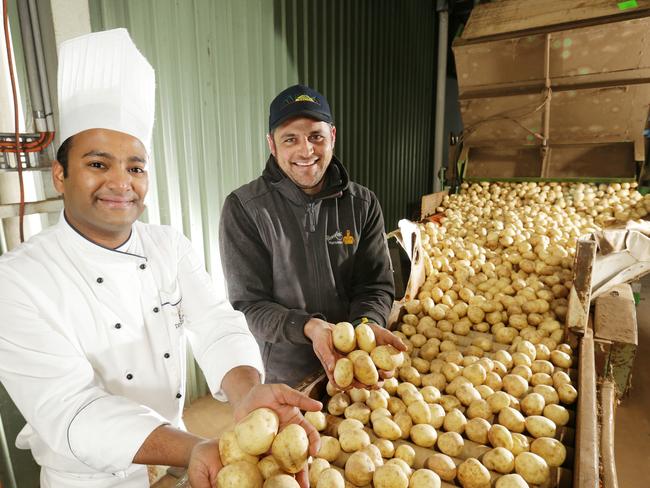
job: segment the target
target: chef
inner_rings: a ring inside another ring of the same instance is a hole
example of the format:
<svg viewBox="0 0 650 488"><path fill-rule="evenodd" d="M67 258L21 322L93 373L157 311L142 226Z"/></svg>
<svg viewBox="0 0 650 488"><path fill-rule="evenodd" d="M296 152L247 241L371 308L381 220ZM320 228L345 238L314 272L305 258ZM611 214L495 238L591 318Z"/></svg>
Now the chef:
<svg viewBox="0 0 650 488"><path fill-rule="evenodd" d="M148 486L146 464L187 466L193 488L213 488L220 465L217 441L204 439L184 431L181 417L184 403L187 341L203 372L214 398L233 403L236 419L261 405L276 409L283 423L299 422L307 429L315 455L318 435L297 410L319 410L321 405L284 385L261 385L264 372L259 350L242 314L233 310L224 296L219 294L187 238L170 227L139 223L148 187L149 152L154 116L155 77L153 69L137 49L124 28L87 35L65 42L60 46L58 84L61 146L51 169L55 188L63 195L64 209L59 222L0 259L0 379L28 423L15 441L18 447L31 450L41 469L41 488L142 488Z"/></svg>

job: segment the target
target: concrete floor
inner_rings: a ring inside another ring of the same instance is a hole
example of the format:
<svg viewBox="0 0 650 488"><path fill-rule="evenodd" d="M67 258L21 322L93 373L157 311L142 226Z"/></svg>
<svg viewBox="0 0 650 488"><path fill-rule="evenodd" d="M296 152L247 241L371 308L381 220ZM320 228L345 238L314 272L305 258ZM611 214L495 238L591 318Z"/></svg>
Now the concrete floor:
<svg viewBox="0 0 650 488"><path fill-rule="evenodd" d="M616 458L619 484L620 488L647 488L650 484L650 306L650 275L642 281L641 301L637 307L638 339L638 347L634 367L631 392L616 409L615 442Z"/></svg>

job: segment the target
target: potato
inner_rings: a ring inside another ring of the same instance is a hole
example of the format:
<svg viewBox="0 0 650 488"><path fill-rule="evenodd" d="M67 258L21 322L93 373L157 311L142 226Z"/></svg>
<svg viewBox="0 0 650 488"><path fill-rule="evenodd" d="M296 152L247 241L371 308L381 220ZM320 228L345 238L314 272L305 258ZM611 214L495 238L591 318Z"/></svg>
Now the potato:
<svg viewBox="0 0 650 488"><path fill-rule="evenodd" d="M481 399L480 393L477 391L471 383L467 384L462 384L456 388L455 392L449 392L456 396L464 406L468 406L475 401ZM461 378L456 378L456 380Z"/></svg>
<svg viewBox="0 0 650 488"><path fill-rule="evenodd" d="M501 391L497 391L487 399L488 404L490 407L492 412L496 414L500 412L504 408L508 407L510 405L510 401L509 397L506 393Z"/></svg>
<svg viewBox="0 0 650 488"><path fill-rule="evenodd" d="M225 466L239 461L244 461L255 465L258 461L258 457L248 454L242 450L237 441L236 435L234 430L229 430L223 434L219 441L219 449L221 461Z"/></svg>
<svg viewBox="0 0 650 488"><path fill-rule="evenodd" d="M407 409L407 413L411 416L414 424L426 424L430 423L431 419L431 414L429 406L424 400L415 401L408 405Z"/></svg>
<svg viewBox="0 0 650 488"><path fill-rule="evenodd" d="M422 387L432 386L439 390L439 391L444 390L447 384L447 380L443 374L439 372L436 372L429 374L420 377Z"/></svg>
<svg viewBox="0 0 650 488"><path fill-rule="evenodd" d="M265 480L273 476L278 474L282 474L281 469L277 461L272 455L268 455L260 460L257 464L259 470Z"/></svg>
<svg viewBox="0 0 650 488"><path fill-rule="evenodd" d="M394 395L396 392L398 386L398 382L397 378L393 377L384 380L384 387L383 387L390 395ZM368 390L363 390L366 391Z"/></svg>
<svg viewBox="0 0 650 488"><path fill-rule="evenodd" d="M402 399L406 406L408 407L411 403L419 401L424 401L423 398L422 394L416 389L415 391L406 391L404 395L403 394Z"/></svg>
<svg viewBox="0 0 650 488"><path fill-rule="evenodd" d="M424 386L420 391L421 394L425 402L431 404L437 403L439 401L441 394L438 388L431 386Z"/></svg>
<svg viewBox="0 0 650 488"><path fill-rule="evenodd" d="M497 479L495 486L495 488L529 488L528 484L520 475L516 474L508 474Z"/></svg>
<svg viewBox="0 0 650 488"><path fill-rule="evenodd" d="M388 459L393 457L395 452L395 448L394 443L387 439L379 438L374 441L373 443L379 450L383 458Z"/></svg>
<svg viewBox="0 0 650 488"><path fill-rule="evenodd" d="M491 425L485 418L475 417L468 421L465 427L465 434L469 440L484 445L488 443L488 432Z"/></svg>
<svg viewBox="0 0 650 488"><path fill-rule="evenodd" d="M363 448L371 443L368 433L362 429L357 429L353 430L347 430L340 434L339 435L339 442L342 450L349 453L361 450Z"/></svg>
<svg viewBox="0 0 650 488"><path fill-rule="evenodd" d="M543 411L545 406L544 397L537 393L530 393L523 398L520 403L523 413L528 416L533 415L541 415Z"/></svg>
<svg viewBox="0 0 650 488"><path fill-rule="evenodd" d="M559 403L559 396L557 392L553 387L546 385L538 385L533 388L533 392L538 393L543 396L546 405Z"/></svg>
<svg viewBox="0 0 650 488"><path fill-rule="evenodd" d="M364 425L368 423L370 419L371 410L366 404L358 402L360 403L354 403L345 409L344 414L346 419L350 418L359 420Z"/></svg>
<svg viewBox="0 0 650 488"><path fill-rule="evenodd" d="M309 467L309 480L311 485L316 486L318 479L320 475L325 469L329 469L331 467L328 461L321 458L314 458Z"/></svg>
<svg viewBox="0 0 650 488"><path fill-rule="evenodd" d="M349 353L355 349L357 345L356 342L356 337L355 330L351 323L347 322L339 322L332 328L332 338L335 348L345 354Z"/></svg>
<svg viewBox="0 0 650 488"><path fill-rule="evenodd" d="M558 392L559 398L561 402L568 405L572 404L576 401L578 394L576 389L572 385L565 383L558 388Z"/></svg>
<svg viewBox="0 0 650 488"><path fill-rule="evenodd" d="M364 424L357 419L345 419L341 421L337 427L337 434L339 437L345 432L356 430L363 430Z"/></svg>
<svg viewBox="0 0 650 488"><path fill-rule="evenodd" d="M390 396L386 391L382 389L383 390L372 390L366 402L367 406L374 411L378 409L386 409L388 404L388 399Z"/></svg>
<svg viewBox="0 0 650 488"><path fill-rule="evenodd" d="M355 332L357 347L369 353L377 346L376 342L375 335L372 329L367 323L362 323L356 326Z"/></svg>
<svg viewBox="0 0 650 488"><path fill-rule="evenodd" d="M406 413L407 407L406 405L400 398L394 397L389 398L387 408L392 415L394 415L401 411Z"/></svg>
<svg viewBox="0 0 650 488"><path fill-rule="evenodd" d="M446 413L441 405L437 404L429 404L430 415L431 415L430 423L434 428L439 429L443 424Z"/></svg>
<svg viewBox="0 0 650 488"><path fill-rule="evenodd" d="M320 440L321 444L317 456L326 460L331 463L335 461L338 457L340 452L340 445L339 440L335 438L330 436L321 436Z"/></svg>
<svg viewBox="0 0 650 488"><path fill-rule="evenodd" d="M459 433L455 432L446 432L441 434L438 439L437 448L443 453L453 457L458 457L462 453L464 446L464 441L462 437Z"/></svg>
<svg viewBox="0 0 650 488"><path fill-rule="evenodd" d="M401 459L409 465L409 467L412 467L414 463L416 454L414 448L407 444L401 444L395 449L394 458Z"/></svg>
<svg viewBox="0 0 650 488"><path fill-rule="evenodd" d="M458 475L458 480L463 488L490 488L490 472L475 458L469 458L457 467Z"/></svg>
<svg viewBox="0 0 650 488"><path fill-rule="evenodd" d="M306 433L302 427L296 424L290 424L278 433L273 442L271 448L271 452L282 468L287 473L294 474L302 470L307 462L309 446L309 441Z"/></svg>
<svg viewBox="0 0 650 488"><path fill-rule="evenodd" d="M553 438L541 437L533 441L530 447L530 451L542 457L550 467L558 467L562 465L566 458L566 448L561 442Z"/></svg>
<svg viewBox="0 0 650 488"><path fill-rule="evenodd" d="M498 424L493 424L488 432L488 439L490 443L493 447L503 447L511 451L513 447L513 441L512 436L510 432L507 428L503 426Z"/></svg>
<svg viewBox="0 0 650 488"><path fill-rule="evenodd" d="M328 405L328 411L331 415L338 416L342 416L346 408L350 405L350 399L348 395L342 392L336 394L329 400Z"/></svg>
<svg viewBox="0 0 650 488"><path fill-rule="evenodd" d="M495 471L502 474L508 474L514 470L514 456L510 451L502 447L497 447L485 453L482 458L483 465L489 470Z"/></svg>
<svg viewBox="0 0 650 488"><path fill-rule="evenodd" d="M572 366L572 359L570 355L566 353L559 350L555 350L550 352L550 359L552 363L556 366L561 368L568 369Z"/></svg>
<svg viewBox="0 0 650 488"><path fill-rule="evenodd" d="M263 488L300 488L299 483L292 476L285 474L279 474L271 477L264 482ZM315 486L316 479L315 481L313 486ZM311 471L310 474L311 477Z"/></svg>
<svg viewBox="0 0 650 488"><path fill-rule="evenodd" d="M470 380L475 387L484 383L486 379L487 373L484 367L480 364L474 363L464 368L462 372L463 376Z"/></svg>
<svg viewBox="0 0 650 488"><path fill-rule="evenodd" d="M373 422L373 429L377 436L383 439L387 439L392 441L400 439L402 435L402 431L397 423L391 419L387 417L380 417Z"/></svg>
<svg viewBox="0 0 650 488"><path fill-rule="evenodd" d="M375 466L370 457L365 452L357 451L350 455L345 465L345 478L357 486L363 486L369 484L373 478L375 470Z"/></svg>
<svg viewBox="0 0 650 488"><path fill-rule="evenodd" d="M374 422L378 419L382 417L386 417L390 418L393 416L387 408L379 408L372 411L370 416L370 420L374 425Z"/></svg>
<svg viewBox="0 0 650 488"><path fill-rule="evenodd" d="M452 432L456 432L460 434L464 432L467 420L463 413L459 409L455 408L446 414L443 424L445 431Z"/></svg>
<svg viewBox="0 0 650 488"><path fill-rule="evenodd" d="M333 375L337 386L341 388L346 388L351 385L354 379L354 369L353 364L351 360L347 358L341 358L336 361Z"/></svg>
<svg viewBox="0 0 650 488"><path fill-rule="evenodd" d="M379 380L378 372L374 364L368 355L363 355L355 358L353 362L354 375L359 381L365 385L370 386L376 385Z"/></svg>
<svg viewBox="0 0 650 488"><path fill-rule="evenodd" d="M466 413L468 418L472 419L477 418L490 419L492 416L492 412L490 407L486 400L478 399L471 403L467 409Z"/></svg>
<svg viewBox="0 0 650 488"><path fill-rule="evenodd" d="M411 366L401 366L398 371L399 377L402 381L410 383L417 387L421 386L421 376L417 369Z"/></svg>
<svg viewBox="0 0 650 488"><path fill-rule="evenodd" d="M545 484L550 477L550 471L549 467L544 459L536 454L529 452L524 452L519 454L515 458L515 469L516 473L522 476L527 483L532 484Z"/></svg>
<svg viewBox="0 0 650 488"><path fill-rule="evenodd" d="M262 488L264 480L256 465L243 461L237 461L223 467L219 472L217 476L217 486L220 488Z"/></svg>
<svg viewBox="0 0 650 488"><path fill-rule="evenodd" d="M361 451L366 453L372 460L376 467L382 466L384 464L384 460L378 447L372 444L368 444L370 445L364 447Z"/></svg>
<svg viewBox="0 0 650 488"><path fill-rule="evenodd" d="M278 415L272 410L268 408L258 408L249 413L245 418L238 422L234 429L238 443L242 450L248 454L256 456L264 453L268 451L274 438L278 434L279 422Z"/></svg>
<svg viewBox="0 0 650 488"><path fill-rule="evenodd" d="M409 484L409 488L440 488L441 484L440 477L436 473L429 469L417 469L412 475Z"/></svg>
<svg viewBox="0 0 650 488"><path fill-rule="evenodd" d="M326 385L326 391L329 396L332 397L341 391L340 390L340 389L334 385L329 381L328 381Z"/></svg>
<svg viewBox="0 0 650 488"><path fill-rule="evenodd" d="M524 431L525 425L525 420L522 414L513 408L507 407L500 411L498 418L498 423L506 427L510 432L515 432L520 433Z"/></svg>
<svg viewBox="0 0 650 488"><path fill-rule="evenodd" d="M516 457L520 452L525 452L530 450L530 444L528 438L524 434L518 433L511 433L513 444L511 451Z"/></svg>
<svg viewBox="0 0 650 488"><path fill-rule="evenodd" d="M440 397L439 403L447 413L462 406L459 400L455 396L451 395L444 395Z"/></svg>
<svg viewBox="0 0 650 488"><path fill-rule="evenodd" d="M527 366L523 365L517 365L519 366L515 366L511 371L511 374L515 374L520 376L526 380L528 382L530 382L533 375L531 368Z"/></svg>
<svg viewBox="0 0 650 488"><path fill-rule="evenodd" d="M508 393L514 396L514 397L519 398L526 394L528 390L528 383L526 379L518 375L514 374L507 374L503 379L503 389Z"/></svg>
<svg viewBox="0 0 650 488"><path fill-rule="evenodd" d="M324 430L327 426L327 420L325 415L323 411L315 412L307 411L309 412L305 412L304 417L310 424L316 428L319 432Z"/></svg>
<svg viewBox="0 0 650 488"><path fill-rule="evenodd" d="M469 393L471 396L469 402L481 396L475 390L471 382L464 377L459 375L446 385L445 391L447 394L454 395L458 397L457 391L461 386L470 387L473 389ZM467 398L466 395L463 399ZM461 398L458 399L462 402Z"/></svg>
<svg viewBox="0 0 650 488"><path fill-rule="evenodd" d="M391 345L382 345L371 350L370 354L373 362L377 368L389 371L394 369L398 366L402 359L402 353Z"/></svg>
<svg viewBox="0 0 650 488"><path fill-rule="evenodd" d="M444 454L436 453L427 458L425 463L425 467L435 472L442 480L451 482L455 479L457 472L456 464L454 462L450 457Z"/></svg>
<svg viewBox="0 0 650 488"><path fill-rule="evenodd" d="M525 419L525 427L532 437L538 438L541 437L554 437L556 432L556 426L553 421L545 417L534 415L535 416L530 416Z"/></svg>
<svg viewBox="0 0 650 488"><path fill-rule="evenodd" d="M544 406L543 415L551 420L558 426L562 426L566 425L569 421L570 417L569 411L565 407L555 404Z"/></svg>
<svg viewBox="0 0 650 488"><path fill-rule="evenodd" d="M413 425L412 419L411 418L406 411L401 411L394 414L393 420L399 427L402 433L401 438L406 440L410 435L410 431Z"/></svg>
<svg viewBox="0 0 650 488"><path fill-rule="evenodd" d="M562 371L557 371L552 374L553 386L557 389L563 384L570 384L572 383L571 379L567 373Z"/></svg>
<svg viewBox="0 0 650 488"><path fill-rule="evenodd" d="M374 488L407 488L409 484L409 480L407 476L400 467L395 464L387 464L377 468L373 476L373 484Z"/></svg>
<svg viewBox="0 0 650 488"><path fill-rule="evenodd" d="M329 468L321 472L317 484L317 486L321 488L345 488L345 481L342 474L337 470L333 468Z"/></svg>
<svg viewBox="0 0 650 488"><path fill-rule="evenodd" d="M428 448L432 447L436 443L437 437L437 432L431 425L427 424L418 424L411 427L410 432L410 436L412 440L415 444L419 446Z"/></svg>

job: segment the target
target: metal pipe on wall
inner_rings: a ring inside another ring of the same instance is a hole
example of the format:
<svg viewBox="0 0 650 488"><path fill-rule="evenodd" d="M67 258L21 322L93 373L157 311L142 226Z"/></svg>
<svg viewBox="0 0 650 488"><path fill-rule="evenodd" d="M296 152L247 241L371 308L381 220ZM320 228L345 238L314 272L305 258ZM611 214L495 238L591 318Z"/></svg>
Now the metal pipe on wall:
<svg viewBox="0 0 650 488"><path fill-rule="evenodd" d="M43 108L43 99L41 91L40 82L36 60L35 46L28 3L20 0L17 4L19 15L21 38L22 36L23 50L29 87L30 99L33 111L35 130L41 132L47 131Z"/></svg>
<svg viewBox="0 0 650 488"><path fill-rule="evenodd" d="M46 130L52 132L55 130L53 118L53 113L50 99L50 95L45 60L37 6L35 0L29 0L29 9L36 56L36 61L38 69L39 80L40 89L42 94L44 114L46 123Z"/></svg>
<svg viewBox="0 0 650 488"><path fill-rule="evenodd" d="M437 192L442 190L442 183L439 176L442 167L443 147L444 141L445 109L446 76L449 20L448 3L446 0L437 0L436 10L438 15L438 54L435 114L434 153L433 191Z"/></svg>

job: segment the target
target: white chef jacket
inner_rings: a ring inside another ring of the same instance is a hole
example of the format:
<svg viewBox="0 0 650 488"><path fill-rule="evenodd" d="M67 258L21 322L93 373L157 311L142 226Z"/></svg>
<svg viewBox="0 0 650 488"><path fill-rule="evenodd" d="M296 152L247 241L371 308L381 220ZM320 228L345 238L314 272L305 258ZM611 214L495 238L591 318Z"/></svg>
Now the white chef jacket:
<svg viewBox="0 0 650 488"><path fill-rule="evenodd" d="M29 448L42 468L42 483L53 488L76 486L69 479L78 480L79 486L96 487L118 486L141 487L143 467L130 464L139 447L154 429L166 423L181 427L185 384L187 339L215 398L226 400L220 386L224 375L234 367L248 364L264 374L259 349L241 313L234 311L224 296L219 295L187 238L169 227L135 223L126 251L109 250L86 239L67 223L62 214L58 224L47 229L13 251L0 257L0 379L28 423L15 441L18 448Z"/></svg>

